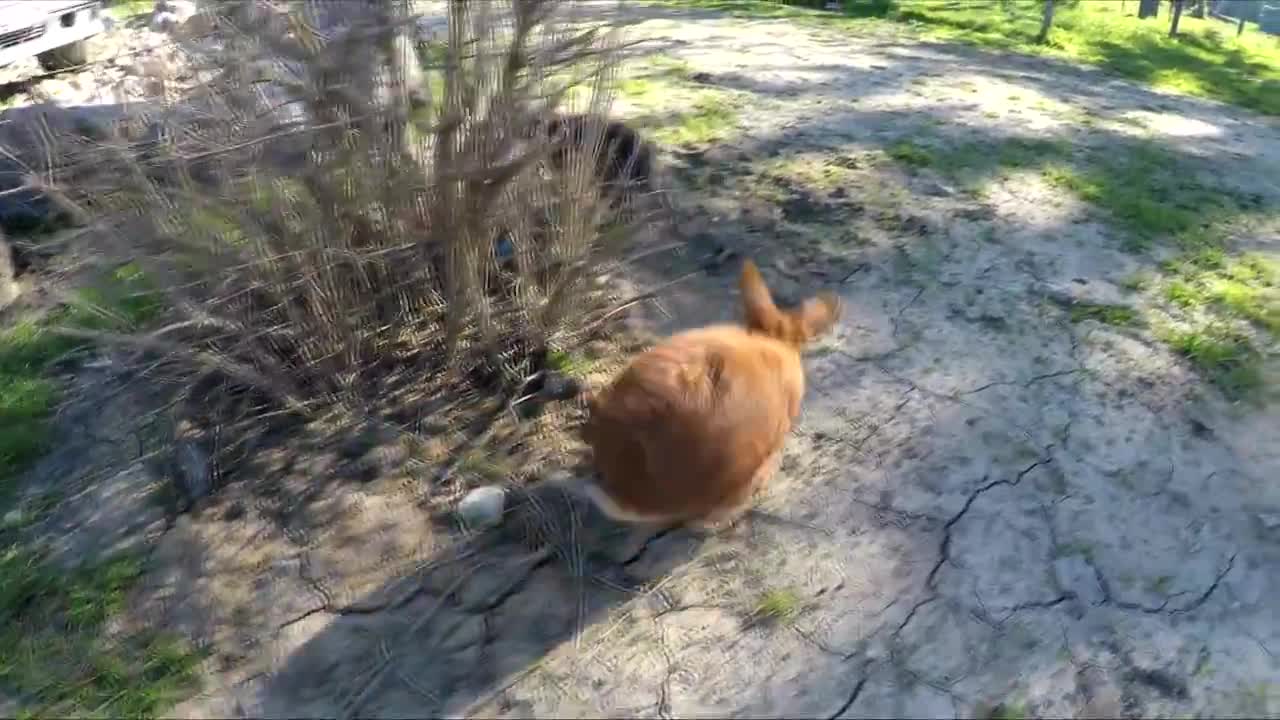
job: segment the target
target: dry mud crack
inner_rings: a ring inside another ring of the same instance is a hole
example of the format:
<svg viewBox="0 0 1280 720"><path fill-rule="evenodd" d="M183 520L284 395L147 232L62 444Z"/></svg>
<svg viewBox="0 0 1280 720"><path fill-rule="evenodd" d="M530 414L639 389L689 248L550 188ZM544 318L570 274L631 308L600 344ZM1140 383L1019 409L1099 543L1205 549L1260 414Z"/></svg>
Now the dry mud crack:
<svg viewBox="0 0 1280 720"><path fill-rule="evenodd" d="M1218 104L1163 95L1083 69L893 38L826 35L777 21L750 21L631 5L636 34L654 37L710 84L748 94L732 134L688 163L689 222L724 248L758 258L783 296L836 286L846 304L841 326L808 360L810 396L780 473L755 516L725 535L704 537L680 531L623 544L586 507L544 497L575 537L539 551L499 536L472 554L457 554L416 508L414 480L391 478L317 500L323 521L283 530L269 510L217 499L167 530L152 555L153 571L133 603L133 619L179 630L211 650L205 691L171 711L175 717L425 716L534 717L969 717L998 707L1040 716L1280 715L1280 528L1280 416L1275 408L1230 406L1148 333L1072 318L1057 299L1074 293L1096 302L1121 303L1123 279L1156 261L1129 251L1109 220L1023 176L996 177L980 197L957 191L935 177L865 160L926 131L956 140L1065 137L1100 147L1123 142L1139 117L1154 140L1193 136L1197 158L1231 157L1230 174L1274 209L1280 201L1280 130L1265 119ZM730 318L735 304L732 272L707 272L663 299L674 327ZM795 180L787 197L751 192L738 180L758 171ZM840 158L837 186L806 187L803 163ZM302 487L325 466L290 469L281 484ZM1248 242L1274 256L1278 238L1261 234ZM1082 109L1094 116L1093 131L1073 136Z"/></svg>

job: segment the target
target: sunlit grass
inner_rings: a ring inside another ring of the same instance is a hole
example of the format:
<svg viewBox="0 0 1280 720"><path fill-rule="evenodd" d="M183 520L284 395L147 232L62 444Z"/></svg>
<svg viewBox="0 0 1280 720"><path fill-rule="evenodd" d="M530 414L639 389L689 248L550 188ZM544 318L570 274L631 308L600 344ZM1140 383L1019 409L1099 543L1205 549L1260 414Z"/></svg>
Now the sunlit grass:
<svg viewBox="0 0 1280 720"><path fill-rule="evenodd" d="M0 528L0 577L5 578L0 593L0 686L18 694L26 707L23 717L65 717L76 714L122 717L157 717L197 685L201 657L172 636L150 632L134 636L113 637L104 632L108 620L122 610L127 592L143 573L136 557L119 557L69 570L49 566L39 552L12 540L15 527Z"/></svg>
<svg viewBox="0 0 1280 720"><path fill-rule="evenodd" d="M1043 4L1040 0L974 0L970 2L936 2L929 0L846 0L843 12L833 12L768 0L655 0L668 4L713 9L750 18L786 18L798 23L862 32L873 26L911 32L927 39L960 41L988 48L1046 55L1097 66L1160 89L1219 100L1273 115L1280 115L1280 41L1253 28L1237 39L1234 24L1214 19L1197 19L1184 12L1178 38L1168 38L1169 22L1166 4L1158 19L1137 20L1135 0L1121 9L1119 2L1060 2L1047 44L1036 44Z"/></svg>
<svg viewBox="0 0 1280 720"><path fill-rule="evenodd" d="M691 68L682 61L657 55L632 69L618 84L618 97L641 114L635 124L650 131L654 140L662 144L677 146L699 146L720 140L728 136L737 123L740 103L736 94L722 89L702 86L693 81Z"/></svg>

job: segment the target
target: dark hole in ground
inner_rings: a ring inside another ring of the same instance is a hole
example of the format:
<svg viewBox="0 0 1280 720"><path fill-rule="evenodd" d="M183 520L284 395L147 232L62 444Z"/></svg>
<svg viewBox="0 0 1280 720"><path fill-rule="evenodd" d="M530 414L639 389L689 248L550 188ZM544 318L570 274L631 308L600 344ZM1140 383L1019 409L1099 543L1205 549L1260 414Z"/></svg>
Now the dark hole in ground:
<svg viewBox="0 0 1280 720"><path fill-rule="evenodd" d="M791 196L779 203L785 220L796 223L819 224L830 222L837 211L836 206L817 199L813 194L793 189Z"/></svg>

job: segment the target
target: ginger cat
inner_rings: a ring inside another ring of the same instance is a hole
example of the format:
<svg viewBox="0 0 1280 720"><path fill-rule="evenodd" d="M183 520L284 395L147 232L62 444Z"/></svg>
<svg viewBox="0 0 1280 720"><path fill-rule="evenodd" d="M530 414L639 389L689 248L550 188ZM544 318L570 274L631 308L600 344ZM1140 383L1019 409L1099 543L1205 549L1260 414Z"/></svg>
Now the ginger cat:
<svg viewBox="0 0 1280 720"><path fill-rule="evenodd" d="M716 325L680 332L636 357L612 384L588 400L589 415L582 434L594 453L596 474L582 489L607 516L622 522L696 525L709 530L732 522L749 509L755 496L776 470L786 438L799 413L806 384L800 350L831 327L841 312L837 296L826 291L791 310L779 309L754 262L745 261L740 282L746 325Z"/></svg>

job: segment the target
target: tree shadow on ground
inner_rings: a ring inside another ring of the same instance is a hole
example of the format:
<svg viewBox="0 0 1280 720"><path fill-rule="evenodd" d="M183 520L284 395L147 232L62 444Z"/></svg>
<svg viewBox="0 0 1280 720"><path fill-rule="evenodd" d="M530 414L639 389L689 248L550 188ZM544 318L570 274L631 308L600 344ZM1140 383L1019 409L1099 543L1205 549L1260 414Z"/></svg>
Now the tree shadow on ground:
<svg viewBox="0 0 1280 720"><path fill-rule="evenodd" d="M638 534L608 521L587 503L547 484L517 492L501 527L467 538L436 556L418 573L398 578L371 595L342 608L330 608L323 628L298 647L280 647L289 658L269 676L251 682L244 692L244 711L252 715L287 716L347 713L362 716L455 715L535 666L559 647L624 608L625 604L651 593L665 578L696 557L703 536L683 530Z"/></svg>

